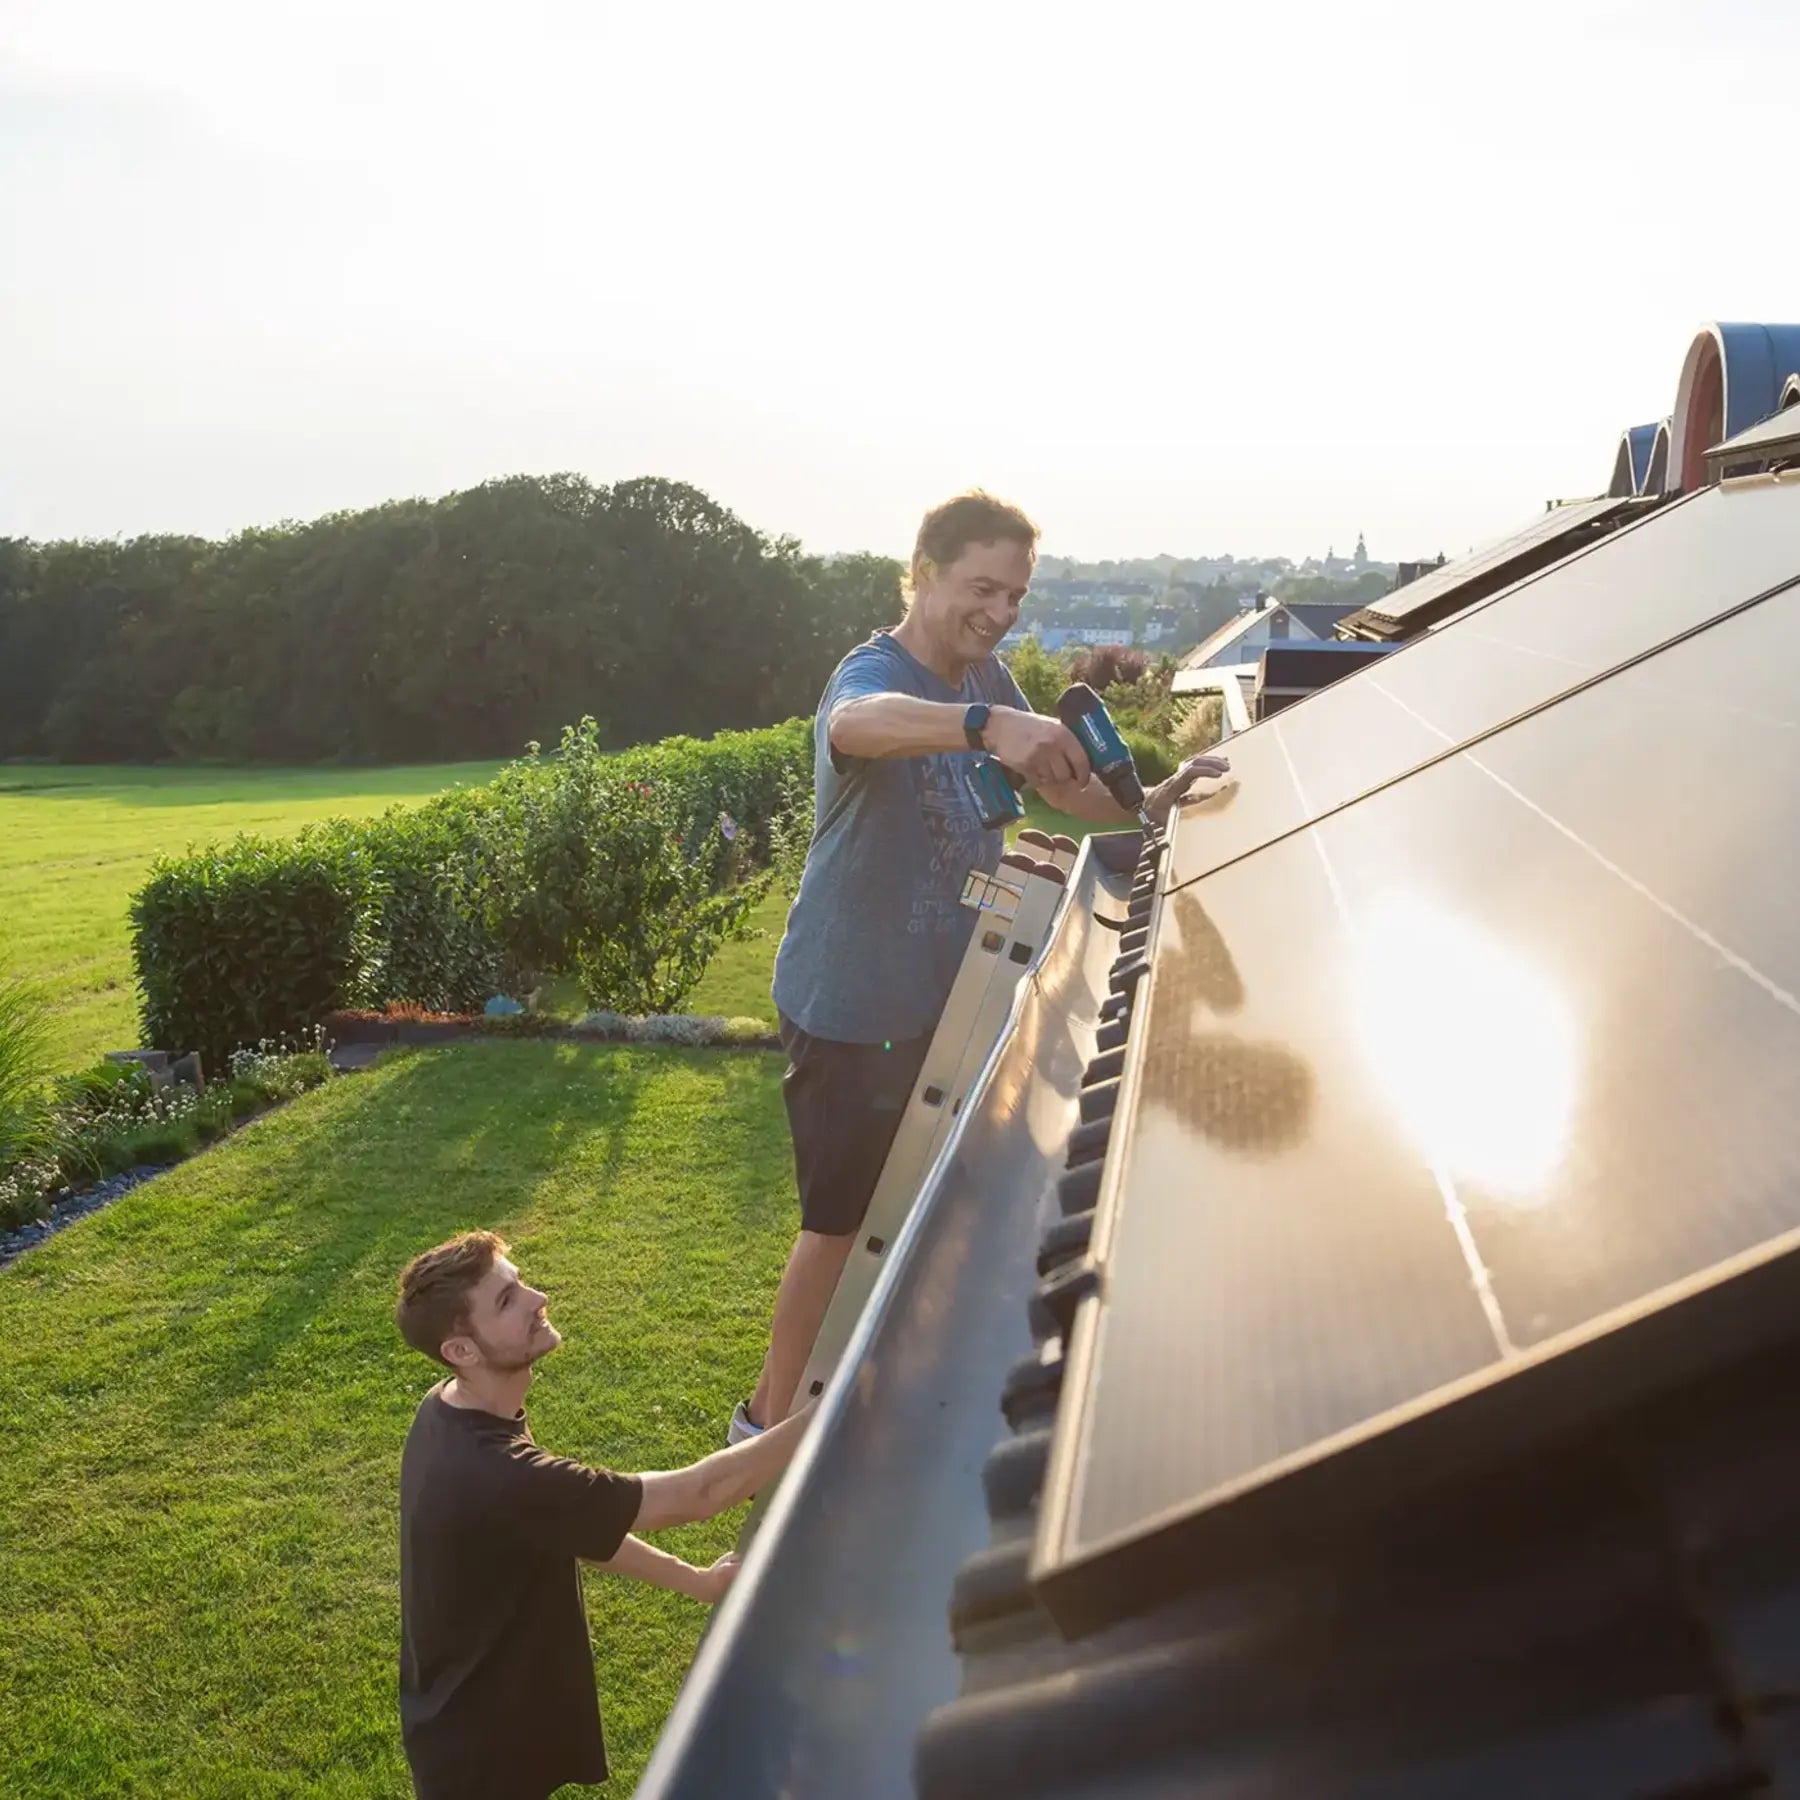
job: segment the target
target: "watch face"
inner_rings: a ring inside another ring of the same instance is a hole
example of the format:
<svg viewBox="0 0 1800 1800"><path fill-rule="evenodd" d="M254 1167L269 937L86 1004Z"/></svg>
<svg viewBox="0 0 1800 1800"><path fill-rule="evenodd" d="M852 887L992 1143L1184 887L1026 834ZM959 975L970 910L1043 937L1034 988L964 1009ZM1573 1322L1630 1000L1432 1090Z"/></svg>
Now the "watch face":
<svg viewBox="0 0 1800 1800"><path fill-rule="evenodd" d="M982 747L981 736L988 722L990 710L986 704L976 703L968 707L965 713L964 726L966 736L971 746L978 749Z"/></svg>

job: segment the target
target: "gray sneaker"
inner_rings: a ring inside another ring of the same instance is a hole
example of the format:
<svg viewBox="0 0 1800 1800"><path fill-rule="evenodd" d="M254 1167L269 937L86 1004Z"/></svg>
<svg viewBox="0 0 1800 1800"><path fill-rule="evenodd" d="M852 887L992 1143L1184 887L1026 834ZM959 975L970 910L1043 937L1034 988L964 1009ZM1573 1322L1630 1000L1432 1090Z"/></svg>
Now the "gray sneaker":
<svg viewBox="0 0 1800 1800"><path fill-rule="evenodd" d="M752 1422L748 1414L748 1402L740 1402L736 1407L730 1421L727 1433L727 1445L732 1446L761 1435L765 1428Z"/></svg>

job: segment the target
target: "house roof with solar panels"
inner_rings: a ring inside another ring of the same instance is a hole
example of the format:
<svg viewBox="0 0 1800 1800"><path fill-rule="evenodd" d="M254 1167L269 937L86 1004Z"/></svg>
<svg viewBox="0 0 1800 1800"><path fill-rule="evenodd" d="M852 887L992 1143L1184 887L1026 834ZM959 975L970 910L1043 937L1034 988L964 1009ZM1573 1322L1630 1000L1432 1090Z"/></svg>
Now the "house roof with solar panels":
<svg viewBox="0 0 1800 1800"><path fill-rule="evenodd" d="M1167 841L1094 837L1059 877L992 1040L972 1029L944 1127L827 1380L809 1442L764 1509L639 1793L661 1800L730 1794L955 1800L1721 1796L1800 1791L1800 928L1793 898L1800 834L1800 435L1800 327L1711 326L1698 337L1641 469L1666 445L1661 482L1571 506L1407 586L1345 636L1386 652L1236 736L1233 784L1180 813Z"/></svg>

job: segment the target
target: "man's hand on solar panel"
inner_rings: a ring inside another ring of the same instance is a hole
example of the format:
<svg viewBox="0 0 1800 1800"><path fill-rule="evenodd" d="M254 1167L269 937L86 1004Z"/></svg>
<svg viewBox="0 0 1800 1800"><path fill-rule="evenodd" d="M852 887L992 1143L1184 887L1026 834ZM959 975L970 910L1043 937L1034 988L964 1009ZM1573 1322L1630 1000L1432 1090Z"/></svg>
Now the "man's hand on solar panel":
<svg viewBox="0 0 1800 1800"><path fill-rule="evenodd" d="M1146 809L1158 827L1165 825L1172 810L1198 783L1219 780L1229 774L1231 765L1227 757L1216 754L1200 754L1187 759L1170 777L1149 791L1146 797Z"/></svg>

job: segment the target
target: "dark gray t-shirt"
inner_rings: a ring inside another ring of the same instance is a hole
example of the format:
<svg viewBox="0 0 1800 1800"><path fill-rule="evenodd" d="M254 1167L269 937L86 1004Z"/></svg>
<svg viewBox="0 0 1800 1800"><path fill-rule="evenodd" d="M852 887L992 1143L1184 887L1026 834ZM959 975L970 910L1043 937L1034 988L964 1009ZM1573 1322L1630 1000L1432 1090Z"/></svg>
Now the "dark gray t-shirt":
<svg viewBox="0 0 1800 1800"><path fill-rule="evenodd" d="M859 1044L924 1036L934 1029L966 947L976 915L959 900L969 870L996 866L1005 841L1001 829L984 830L965 779L973 752L873 759L846 757L831 751L828 723L834 706L851 699L893 692L933 701L1029 707L1011 674L995 656L972 668L955 690L882 631L845 657L827 684L815 718L815 828L805 869L776 960L773 995L780 1012L812 1036Z"/></svg>

